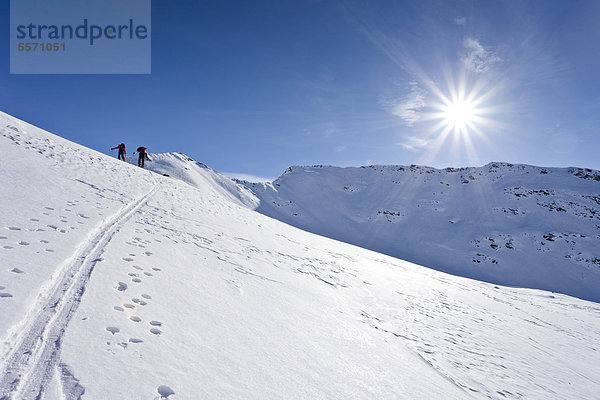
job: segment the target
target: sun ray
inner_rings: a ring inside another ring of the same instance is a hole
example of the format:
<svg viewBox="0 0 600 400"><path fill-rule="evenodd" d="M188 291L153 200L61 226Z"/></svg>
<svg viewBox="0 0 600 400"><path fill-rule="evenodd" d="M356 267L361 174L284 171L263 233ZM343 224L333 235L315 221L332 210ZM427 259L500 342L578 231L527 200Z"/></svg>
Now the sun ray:
<svg viewBox="0 0 600 400"><path fill-rule="evenodd" d="M428 151L422 154L424 159L433 159L446 147L450 147L446 150L455 154L461 153L466 155L471 162L480 162L476 151L480 143L490 145L490 139L486 134L486 129L497 125L492 115L505 111L505 107L491 104L496 95L501 89L502 83L497 81L494 85L487 79L468 80L471 76L466 72L456 74L444 69L443 73L445 90L431 80L422 82L432 96L427 102L427 107L420 116L420 123L424 123L426 128L424 135L429 142Z"/></svg>

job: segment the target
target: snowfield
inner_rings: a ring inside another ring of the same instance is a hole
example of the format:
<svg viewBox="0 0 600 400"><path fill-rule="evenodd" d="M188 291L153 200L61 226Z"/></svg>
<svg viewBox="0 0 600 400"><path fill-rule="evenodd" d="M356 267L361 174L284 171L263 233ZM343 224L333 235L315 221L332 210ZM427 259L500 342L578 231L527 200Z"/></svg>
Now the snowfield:
<svg viewBox="0 0 600 400"><path fill-rule="evenodd" d="M483 167L435 169L421 166L378 166L342 168L325 166L291 167L273 183L242 183L260 199L257 211L302 229L453 274L502 285L549 290L600 303L600 171L581 168L549 168L501 163L491 163Z"/></svg>
<svg viewBox="0 0 600 400"><path fill-rule="evenodd" d="M540 290L509 288L451 275L307 232L254 211L264 203L246 188L181 154L152 154L147 171L70 142L0 112L1 195L0 244L0 399L401 399L594 399L600 392L600 306L593 302Z"/></svg>

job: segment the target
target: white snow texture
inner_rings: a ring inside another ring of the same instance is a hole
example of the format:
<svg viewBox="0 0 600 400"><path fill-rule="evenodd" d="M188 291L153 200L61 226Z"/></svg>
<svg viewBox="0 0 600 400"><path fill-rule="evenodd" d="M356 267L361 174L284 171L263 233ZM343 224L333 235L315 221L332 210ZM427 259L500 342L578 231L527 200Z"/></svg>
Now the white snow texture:
<svg viewBox="0 0 600 400"><path fill-rule="evenodd" d="M341 168L321 166L305 167L291 167L273 183L241 183L253 191L260 200L258 211L302 229L453 274L503 285L542 289L600 302L600 171L580 168L549 168L501 163L491 163L481 168L450 168L443 170L419 166L373 166L357 168Z"/></svg>
<svg viewBox="0 0 600 400"><path fill-rule="evenodd" d="M596 171L560 170L501 165L451 172L418 167L375 167L367 169L301 168L283 176L273 185L241 185L181 154L152 154L145 170L80 146L0 112L0 369L0 399L579 399L595 399L600 391L600 305L582 298L598 300L598 266L592 260L598 248L597 214L591 213L599 192ZM298 229L255 210L312 231L397 256L404 256L456 274L528 288L512 288L452 275ZM581 298L540 290L533 287L561 291ZM472 196L455 194L468 186ZM394 179L402 190L389 189Z"/></svg>

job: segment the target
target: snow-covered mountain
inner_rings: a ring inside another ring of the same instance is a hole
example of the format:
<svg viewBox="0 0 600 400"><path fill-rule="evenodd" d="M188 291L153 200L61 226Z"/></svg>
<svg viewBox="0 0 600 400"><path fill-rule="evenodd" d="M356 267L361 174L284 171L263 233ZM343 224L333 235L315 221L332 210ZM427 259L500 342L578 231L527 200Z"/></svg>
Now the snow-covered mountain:
<svg viewBox="0 0 600 400"><path fill-rule="evenodd" d="M258 198L249 190L242 185L237 184L232 180L220 173L215 171L204 163L196 161L182 153L165 153L161 154L153 154L151 161L145 163L145 168L164 176L178 179L188 184L197 188L210 191L210 194L216 197L223 197L236 204L248 207L253 209L257 208L260 202ZM138 155L126 156L126 161L137 166L138 159Z"/></svg>
<svg viewBox="0 0 600 400"><path fill-rule="evenodd" d="M292 167L273 183L242 183L261 200L257 211L299 228L453 274L504 285L543 289L600 302L600 171L579 168L548 168L502 163L491 163L480 168L437 169L419 166L373 166L357 168L341 168L324 166Z"/></svg>
<svg viewBox="0 0 600 400"><path fill-rule="evenodd" d="M255 212L256 203L250 193L216 172L178 154L153 155L149 166L160 173L141 169L60 138L0 112L0 372L0 399L282 399L348 398L415 399L593 399L600 391L600 308L599 304L545 291L503 287L450 275L307 232Z"/></svg>

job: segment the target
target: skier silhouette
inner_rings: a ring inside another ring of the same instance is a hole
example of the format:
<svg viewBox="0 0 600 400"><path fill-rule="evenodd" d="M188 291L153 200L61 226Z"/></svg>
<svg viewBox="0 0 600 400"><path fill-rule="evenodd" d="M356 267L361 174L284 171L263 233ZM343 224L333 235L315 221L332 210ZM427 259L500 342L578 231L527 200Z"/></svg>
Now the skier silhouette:
<svg viewBox="0 0 600 400"><path fill-rule="evenodd" d="M144 168L144 160L150 160L146 151L146 148L144 147L138 147L137 150L139 154L138 161L138 166L142 168Z"/></svg>
<svg viewBox="0 0 600 400"><path fill-rule="evenodd" d="M118 159L120 159L123 161L125 161L125 153L126 155L125 145L126 144L122 143L117 146L113 148L111 148L111 150L118 149Z"/></svg>

